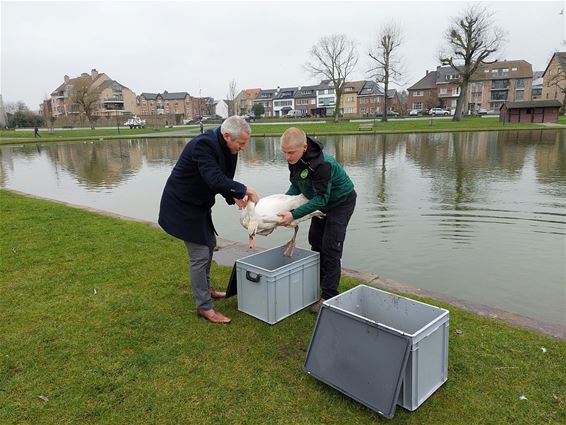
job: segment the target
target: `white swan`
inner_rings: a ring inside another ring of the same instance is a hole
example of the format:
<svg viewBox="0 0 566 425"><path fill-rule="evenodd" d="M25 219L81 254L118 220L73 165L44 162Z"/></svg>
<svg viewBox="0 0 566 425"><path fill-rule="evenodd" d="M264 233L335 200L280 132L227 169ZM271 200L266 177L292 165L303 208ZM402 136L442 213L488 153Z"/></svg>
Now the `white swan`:
<svg viewBox="0 0 566 425"><path fill-rule="evenodd" d="M256 234L266 236L273 232L274 229L280 225L278 223L280 218L277 214L283 212L290 211L308 202L308 199L302 195L296 195L274 194L260 199L257 204L249 201L246 208L242 209L240 220L242 226L248 230L249 240L249 247L253 248ZM298 224L315 216L320 217L325 216L322 212L318 210L299 219L293 220L287 227L294 227L294 234L290 241L286 244L284 251L284 256L292 256L295 244L295 241L298 230Z"/></svg>

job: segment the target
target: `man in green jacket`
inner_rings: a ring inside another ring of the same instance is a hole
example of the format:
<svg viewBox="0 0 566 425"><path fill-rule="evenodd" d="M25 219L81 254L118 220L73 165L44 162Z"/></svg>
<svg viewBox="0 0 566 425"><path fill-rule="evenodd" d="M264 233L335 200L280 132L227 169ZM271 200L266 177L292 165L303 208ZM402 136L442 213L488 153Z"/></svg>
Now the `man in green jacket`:
<svg viewBox="0 0 566 425"><path fill-rule="evenodd" d="M302 194L310 201L292 211L279 213L281 225L288 225L292 220L297 219L317 210L323 211L325 218L312 218L309 233L309 242L313 250L320 253L320 270L321 298L311 308L311 312L318 313L322 302L337 295L341 271L341 260L348 222L354 210L357 196L352 182L344 170L333 157L323 152L323 145L318 141L307 137L303 130L291 127L281 137L281 149L289 165L291 186L287 192L288 196Z"/></svg>

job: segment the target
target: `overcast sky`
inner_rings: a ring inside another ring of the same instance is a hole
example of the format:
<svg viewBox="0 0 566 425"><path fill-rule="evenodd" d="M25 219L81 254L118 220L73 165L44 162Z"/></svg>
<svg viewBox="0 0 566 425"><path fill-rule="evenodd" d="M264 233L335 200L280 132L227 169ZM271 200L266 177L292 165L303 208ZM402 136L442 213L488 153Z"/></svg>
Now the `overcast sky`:
<svg viewBox="0 0 566 425"><path fill-rule="evenodd" d="M1 92L4 102L23 101L34 111L40 102L62 83L64 74L74 77L95 68L136 92L188 91L191 95L225 98L230 80L236 80L238 90L253 87L269 88L315 84L319 81L304 70L303 66L309 58L309 50L323 36L341 32L356 41L360 56L357 69L349 80L365 79L370 65L367 53L382 24L393 21L402 27L405 41L400 50L406 68L405 87L410 86L439 64L437 58L450 19L471 3L452 1L389 2L383 1L341 2L238 2L193 2L109 1L87 2L17 2L1 1ZM533 70L543 70L553 52L566 49L564 1L495 1L485 3L493 12L495 22L507 32L507 43L497 58L511 60L525 59L533 65Z"/></svg>

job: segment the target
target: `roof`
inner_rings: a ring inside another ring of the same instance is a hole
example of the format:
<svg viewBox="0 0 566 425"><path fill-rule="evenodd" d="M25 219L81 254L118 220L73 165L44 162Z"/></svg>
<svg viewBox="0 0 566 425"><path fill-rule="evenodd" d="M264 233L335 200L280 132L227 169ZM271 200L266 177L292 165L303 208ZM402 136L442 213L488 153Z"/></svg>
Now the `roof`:
<svg viewBox="0 0 566 425"><path fill-rule="evenodd" d="M504 103L501 107L505 106L509 109L530 108L553 107L562 107L562 103L559 101L554 99L552 100L540 100L530 101L508 102Z"/></svg>
<svg viewBox="0 0 566 425"><path fill-rule="evenodd" d="M256 99L262 99L264 100L267 99L267 100L272 99L275 94L277 91L277 89L263 89L257 94Z"/></svg>
<svg viewBox="0 0 566 425"><path fill-rule="evenodd" d="M274 97L274 99L290 99L294 97L294 93L297 91L297 87L290 87L286 88L279 88L277 93Z"/></svg>
<svg viewBox="0 0 566 425"><path fill-rule="evenodd" d="M436 72L436 82L440 84L447 83L453 83L458 81L458 79L456 78L450 79L449 76L459 76L459 71L457 71L453 68L450 66L438 66Z"/></svg>
<svg viewBox="0 0 566 425"><path fill-rule="evenodd" d="M365 81L364 84L363 88L358 92L358 96L383 95L383 92L377 83L373 81Z"/></svg>
<svg viewBox="0 0 566 425"><path fill-rule="evenodd" d="M161 95L164 100L184 99L188 96L189 96L189 92L176 92L170 93L166 91L165 90L163 94L161 94Z"/></svg>
<svg viewBox="0 0 566 425"><path fill-rule="evenodd" d="M312 85L308 86L303 86L299 87L295 93L294 97L297 98L307 98L316 97L316 91L318 90L319 86L320 85ZM308 92L311 91L311 93L305 93Z"/></svg>
<svg viewBox="0 0 566 425"><path fill-rule="evenodd" d="M150 93L142 92L140 95L140 97L144 97L147 100L156 100L158 94L154 93Z"/></svg>
<svg viewBox="0 0 566 425"><path fill-rule="evenodd" d="M548 63L543 73L543 77L548 69L548 68L554 59L555 58L555 56L559 63L562 67L562 68L566 69L566 52L555 52L554 54Z"/></svg>
<svg viewBox="0 0 566 425"><path fill-rule="evenodd" d="M261 90L261 88L254 88L250 89L246 89L242 90L241 94L243 99L255 99Z"/></svg>
<svg viewBox="0 0 566 425"><path fill-rule="evenodd" d="M353 82L347 82L343 85L342 89L342 93L358 93L362 90L365 85L366 81L355 81ZM353 89L347 92L345 88L351 88Z"/></svg>
<svg viewBox="0 0 566 425"><path fill-rule="evenodd" d="M57 87L51 94L52 96L56 96L59 92L64 91L66 90L67 85L71 85L76 81L83 78L88 77L92 80L92 84L107 74L103 73L97 73L97 74L96 78L92 79L92 75L90 74L84 73L80 76L69 79L69 83L64 82ZM105 83L103 81L103 83L101 85Z"/></svg>
<svg viewBox="0 0 566 425"><path fill-rule="evenodd" d="M397 89L389 89L387 92L388 99L389 98L391 98L396 96L397 94Z"/></svg>
<svg viewBox="0 0 566 425"><path fill-rule="evenodd" d="M469 81L476 81L500 79L519 78L532 78L533 74L532 65L528 62L524 60L514 60L510 61L497 61L492 63L480 65ZM509 69L505 74L495 74L491 72L484 72L487 70L491 71L496 69ZM516 71L512 69L516 67Z"/></svg>
<svg viewBox="0 0 566 425"><path fill-rule="evenodd" d="M420 80L412 86L406 89L409 91L410 90L436 89L437 71L432 71L427 74Z"/></svg>

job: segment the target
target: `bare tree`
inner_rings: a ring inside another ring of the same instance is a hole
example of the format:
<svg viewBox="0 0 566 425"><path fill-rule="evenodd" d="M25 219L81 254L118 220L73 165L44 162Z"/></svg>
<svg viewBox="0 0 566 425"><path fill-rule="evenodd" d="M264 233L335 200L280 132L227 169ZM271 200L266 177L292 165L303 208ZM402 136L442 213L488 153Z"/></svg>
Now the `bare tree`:
<svg viewBox="0 0 566 425"><path fill-rule="evenodd" d="M232 79L229 83L228 91L227 95L228 107L228 112L229 116L235 115L236 113L235 103L234 101L238 93L237 90L237 85L236 80Z"/></svg>
<svg viewBox="0 0 566 425"><path fill-rule="evenodd" d="M305 69L313 75L327 79L333 84L335 91L336 99L334 115L334 121L337 122L338 120L342 90L347 78L353 72L358 60L358 55L354 41L350 40L343 34L335 34L321 38L317 44L313 46L310 52L311 57L311 61L305 64Z"/></svg>
<svg viewBox="0 0 566 425"><path fill-rule="evenodd" d="M370 77L374 79L378 84L382 83L384 87L384 108L382 121L387 121L387 110L388 112L387 94L390 82L400 84L400 78L403 72L401 62L397 52L402 43L402 33L398 25L394 23L388 23L382 27L377 38L376 45L370 48L369 55L373 62L369 71Z"/></svg>
<svg viewBox="0 0 566 425"><path fill-rule="evenodd" d="M453 120L460 121L466 100L466 93L470 79L480 65L496 62L490 58L493 54L499 51L504 40L505 34L503 30L495 25L491 18L493 13L483 6L471 5L461 15L452 19L452 23L445 33L445 38L447 45L445 51L440 53L440 60L443 65L449 65L458 72L460 77L458 82L460 91Z"/></svg>
<svg viewBox="0 0 566 425"><path fill-rule="evenodd" d="M73 83L70 95L70 99L73 104L77 104L86 117L92 129L94 129L93 116L98 107L100 98L100 93L95 89L91 87L92 81L89 77L84 77L80 78L77 78Z"/></svg>
<svg viewBox="0 0 566 425"><path fill-rule="evenodd" d="M566 71L560 62L558 61L559 65L555 68L555 72L551 73L549 71L549 76L546 82L548 88L555 87L555 91L558 97L558 99L563 105L561 109L564 109L566 104ZM550 60L554 59L552 57Z"/></svg>

